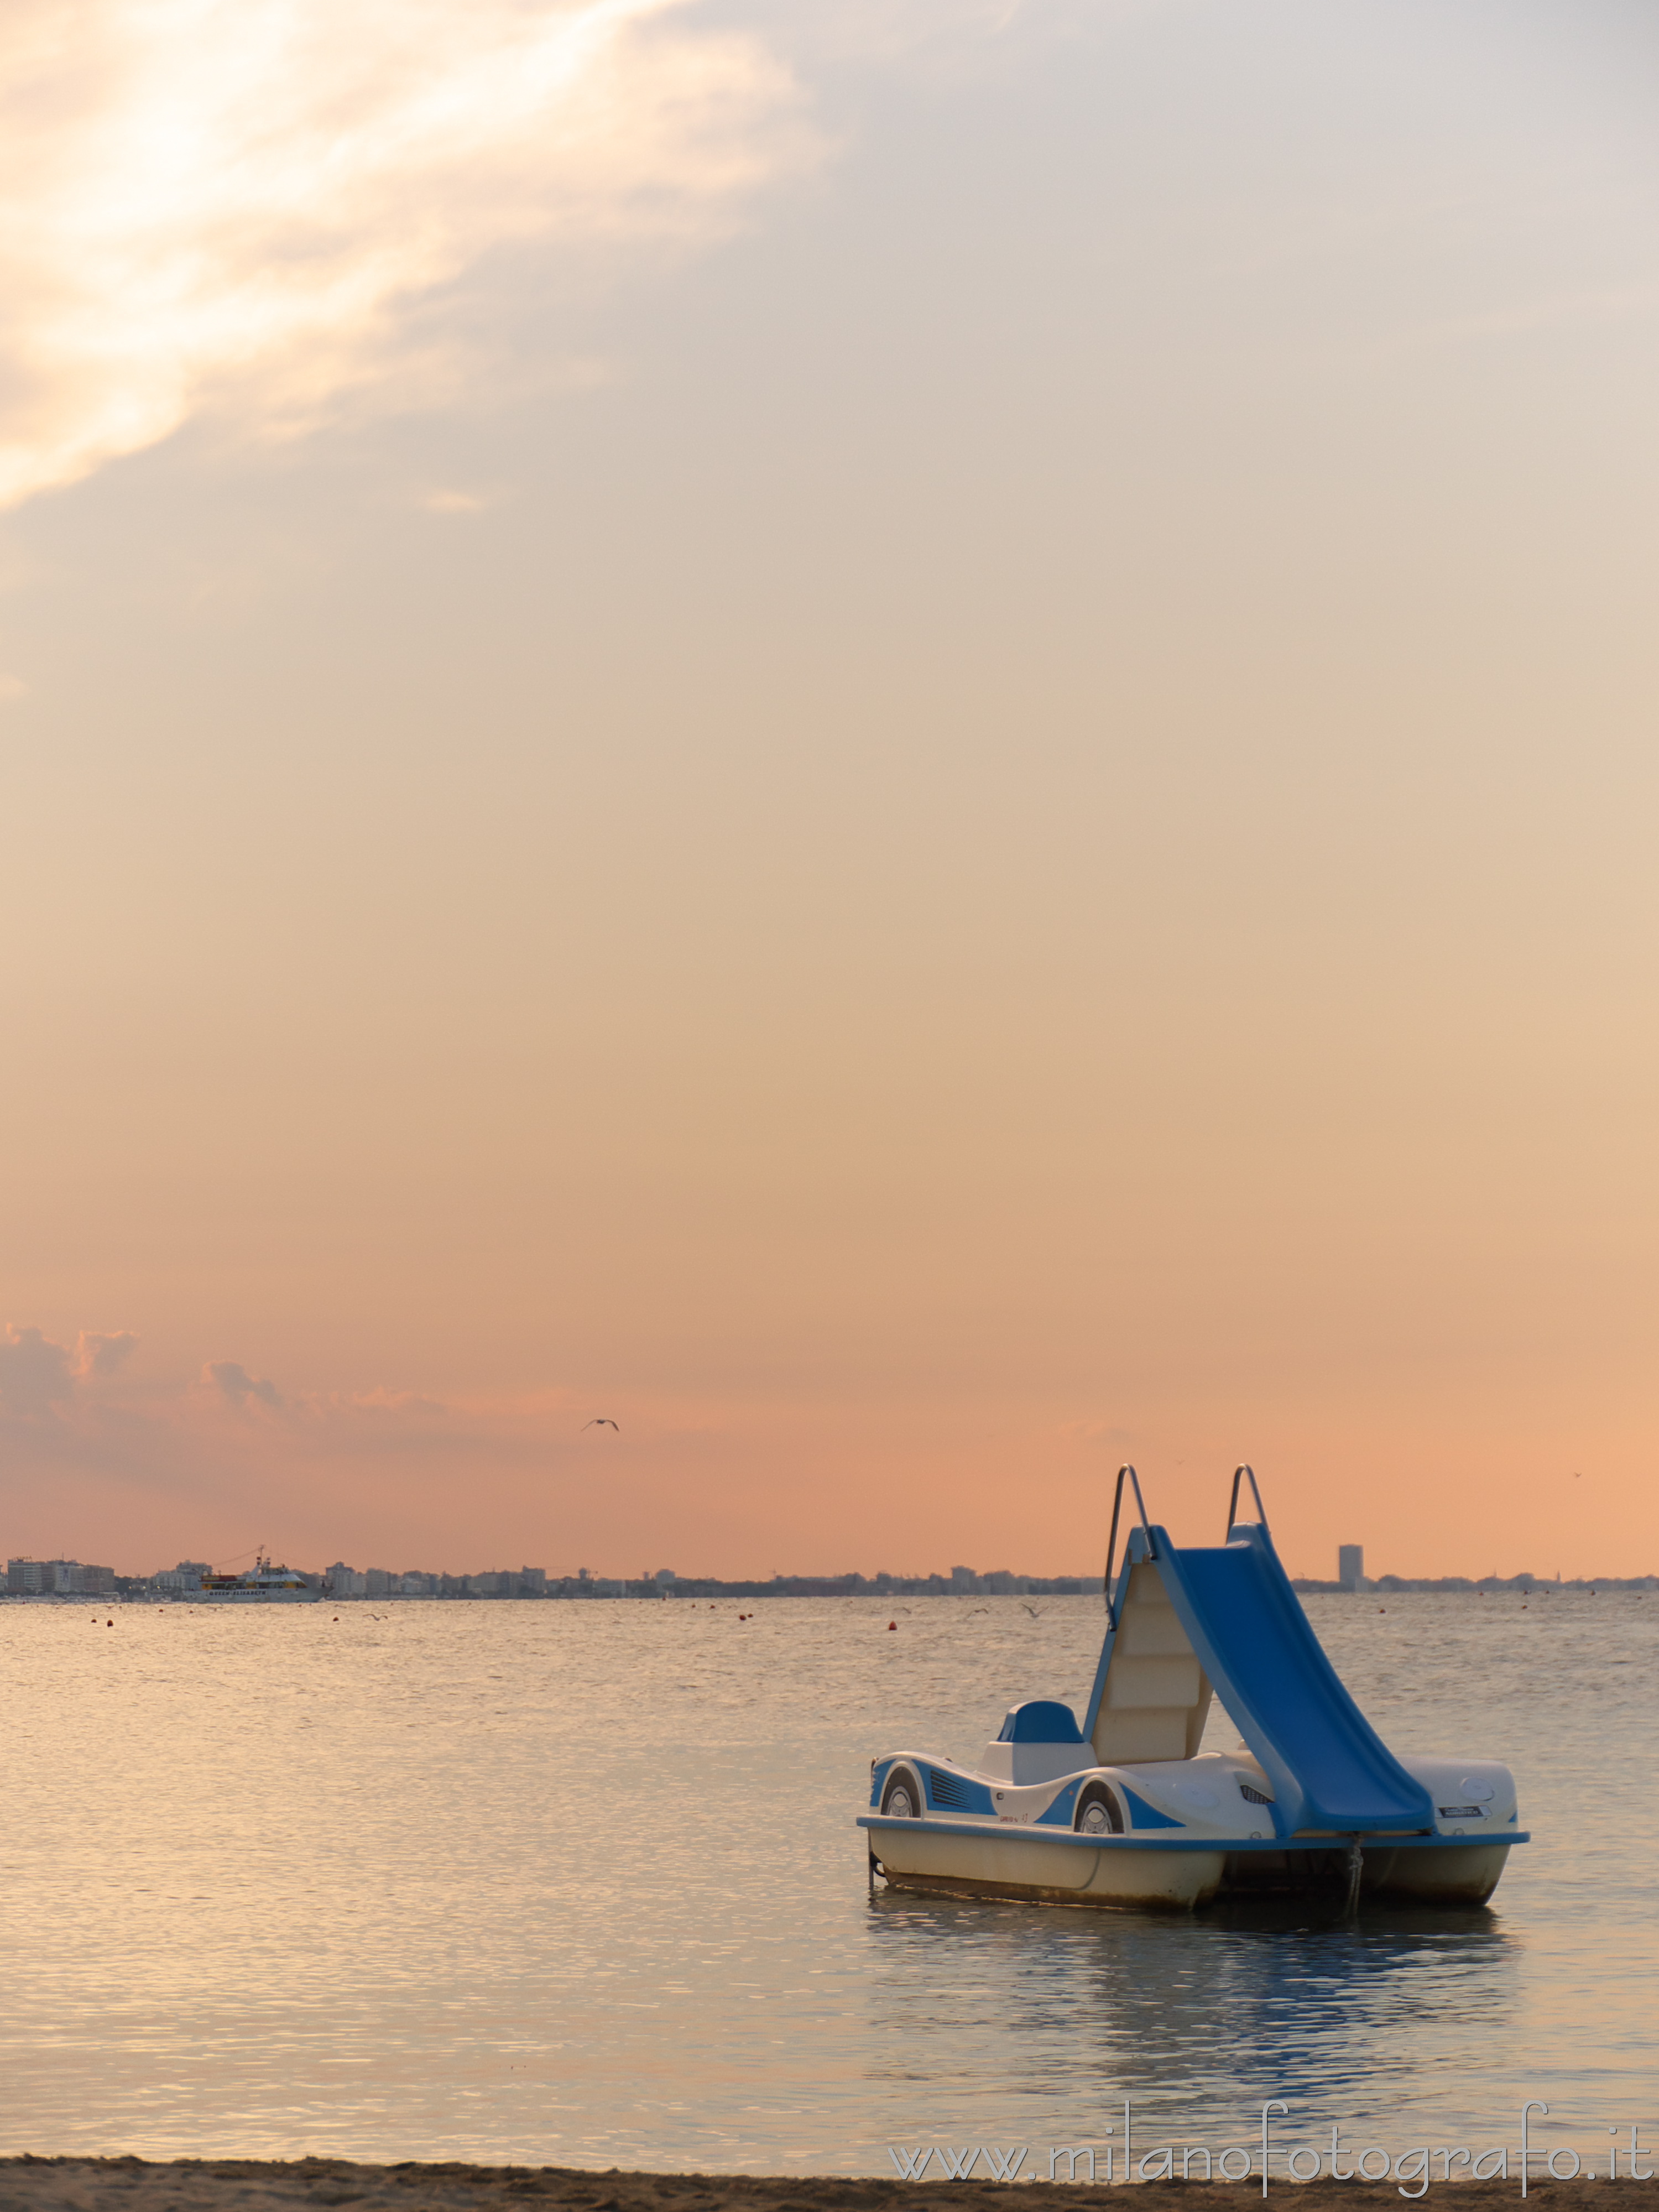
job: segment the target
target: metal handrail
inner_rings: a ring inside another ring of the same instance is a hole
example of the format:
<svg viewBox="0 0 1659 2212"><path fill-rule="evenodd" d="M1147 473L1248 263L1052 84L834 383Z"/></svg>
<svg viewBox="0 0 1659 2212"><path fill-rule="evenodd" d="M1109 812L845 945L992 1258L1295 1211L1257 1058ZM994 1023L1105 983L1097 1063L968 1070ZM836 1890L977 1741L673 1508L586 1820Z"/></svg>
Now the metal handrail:
<svg viewBox="0 0 1659 2212"><path fill-rule="evenodd" d="M1135 1502L1139 1513L1139 1525L1150 1538L1150 1528L1136 1471L1133 1465L1126 1463L1117 1472L1107 1560L1103 1583L1103 1594L1111 1627L1115 1632L1117 1625L1113 1591L1113 1573L1121 1504L1126 1478L1133 1487Z"/></svg>
<svg viewBox="0 0 1659 2212"><path fill-rule="evenodd" d="M1252 1468L1248 1464L1243 1464L1237 1468L1234 1474L1225 1537L1229 1537L1235 1523L1242 1482L1248 1478L1263 1531L1270 1537L1271 1534L1259 1487Z"/></svg>

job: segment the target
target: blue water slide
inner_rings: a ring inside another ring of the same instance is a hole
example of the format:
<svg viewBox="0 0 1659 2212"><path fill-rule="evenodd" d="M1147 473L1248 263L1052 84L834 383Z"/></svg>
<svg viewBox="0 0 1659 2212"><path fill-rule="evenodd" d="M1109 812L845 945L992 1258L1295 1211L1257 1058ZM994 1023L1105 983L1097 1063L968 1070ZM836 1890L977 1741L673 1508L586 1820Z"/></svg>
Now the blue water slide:
<svg viewBox="0 0 1659 2212"><path fill-rule="evenodd" d="M1316 1635L1262 1524L1235 1524L1224 1547L1178 1549L1161 1526L1145 1530L1170 1601L1210 1682L1273 1784L1274 1832L1283 1837L1310 1829L1354 1832L1431 1830L1436 1814L1428 1794L1389 1752L1344 1686Z"/></svg>

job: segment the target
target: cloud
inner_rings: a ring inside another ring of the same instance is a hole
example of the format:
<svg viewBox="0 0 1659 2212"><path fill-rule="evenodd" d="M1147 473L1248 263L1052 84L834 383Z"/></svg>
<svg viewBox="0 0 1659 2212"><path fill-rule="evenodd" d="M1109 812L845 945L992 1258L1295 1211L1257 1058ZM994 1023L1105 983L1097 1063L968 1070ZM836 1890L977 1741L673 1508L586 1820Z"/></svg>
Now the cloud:
<svg viewBox="0 0 1659 2212"><path fill-rule="evenodd" d="M9 1410L28 1414L43 1414L74 1395L73 1358L68 1347L48 1340L39 1328L8 1324L3 1338L0 1336L0 1403Z"/></svg>
<svg viewBox="0 0 1659 2212"><path fill-rule="evenodd" d="M82 1331L79 1334L73 1372L78 1376L106 1379L118 1374L139 1341L135 1334L126 1331L108 1334Z"/></svg>
<svg viewBox="0 0 1659 2212"><path fill-rule="evenodd" d="M272 1381L252 1377L239 1362L213 1362L204 1366L202 1381L216 1387L228 1403L241 1408L254 1400L273 1409L281 1408L283 1401Z"/></svg>
<svg viewBox="0 0 1659 2212"><path fill-rule="evenodd" d="M139 1340L131 1331L110 1334L81 1331L73 1348L48 1339L38 1327L9 1324L0 1340L0 1406L11 1412L39 1415L66 1405L76 1397L78 1381L84 1379L107 1380L118 1373Z"/></svg>
<svg viewBox="0 0 1659 2212"><path fill-rule="evenodd" d="M203 409L228 409L257 429L296 428L327 418L349 394L406 403L416 381L428 397L456 370L458 349L433 300L496 249L553 240L582 246L666 239L696 243L730 228L741 198L810 155L793 78L752 37L682 26L683 0L10 0L0 31L0 507L82 477L111 459L155 444Z"/></svg>

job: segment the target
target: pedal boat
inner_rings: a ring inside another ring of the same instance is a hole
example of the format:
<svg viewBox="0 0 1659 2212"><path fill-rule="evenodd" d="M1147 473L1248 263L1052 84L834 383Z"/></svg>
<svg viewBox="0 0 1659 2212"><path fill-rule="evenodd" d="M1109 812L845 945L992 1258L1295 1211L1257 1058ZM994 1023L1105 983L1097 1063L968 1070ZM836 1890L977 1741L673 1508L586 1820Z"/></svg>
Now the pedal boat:
<svg viewBox="0 0 1659 2212"><path fill-rule="evenodd" d="M1466 1908L1486 1903L1522 1832L1511 1771L1496 1760L1394 1756L1365 1719L1326 1656L1276 1553L1252 1470L1237 1470L1224 1546L1177 1549L1164 1528L1149 1524L1134 1468L1119 1471L1106 1572L1107 1627L1083 1726L1067 1705L1043 1698L1014 1705L974 1767L928 1752L894 1751L873 1760L866 1829L871 1873L897 1890L1054 1905L1182 1911L1230 1893L1343 1892L1351 1911L1363 1894ZM1212 1697L1218 1699L1243 1740L1234 1753L1200 1750ZM1114 1562L1127 1480L1139 1513L1115 1581ZM1247 1480L1258 1518L1237 1521L1240 1486Z"/></svg>

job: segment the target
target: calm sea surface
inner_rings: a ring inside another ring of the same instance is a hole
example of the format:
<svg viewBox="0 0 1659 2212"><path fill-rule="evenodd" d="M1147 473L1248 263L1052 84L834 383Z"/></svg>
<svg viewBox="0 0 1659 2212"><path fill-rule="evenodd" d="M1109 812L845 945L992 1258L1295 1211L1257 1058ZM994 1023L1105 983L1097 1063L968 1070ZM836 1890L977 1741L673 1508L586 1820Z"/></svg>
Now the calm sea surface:
<svg viewBox="0 0 1659 2212"><path fill-rule="evenodd" d="M1285 2097L1292 2133L1344 2127L1359 2144L1512 2142L1523 2097L1550 2102L1543 2138L1591 2148L1659 2106L1654 1723L1659 1710L1659 1601L1574 1596L1311 1598L1309 1612L1346 1681L1395 1749L1501 1757L1518 1771L1527 1829L1490 1912L1370 1911L1359 1924L1216 1910L1190 1921L867 1896L860 1810L872 1753L907 1746L971 1756L1018 1697L1085 1698L1101 1632L1097 1599L838 1601L731 1603L362 1604L236 1613L201 1607L0 1606L4 1963L0 2019L0 2150L478 2160L709 2170L889 2172L889 2142L1068 2143L1099 2137L1132 2095L1139 2141L1247 2142L1263 2098Z"/></svg>

